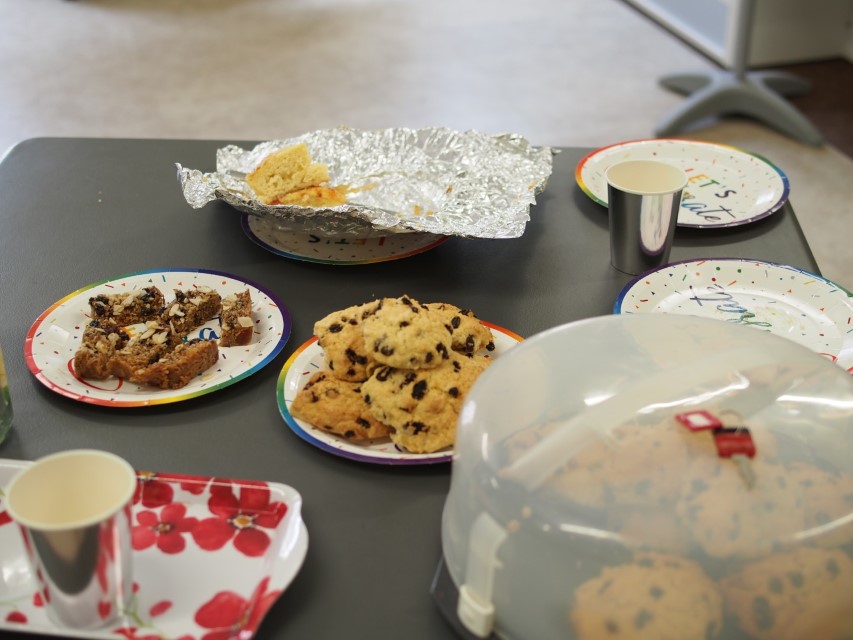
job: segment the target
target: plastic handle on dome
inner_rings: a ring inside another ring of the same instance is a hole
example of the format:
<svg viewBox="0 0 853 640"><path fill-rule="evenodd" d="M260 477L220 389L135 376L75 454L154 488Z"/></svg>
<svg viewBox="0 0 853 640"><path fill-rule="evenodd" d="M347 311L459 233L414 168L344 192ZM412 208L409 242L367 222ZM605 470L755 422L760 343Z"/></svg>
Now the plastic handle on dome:
<svg viewBox="0 0 853 640"><path fill-rule="evenodd" d="M715 416L705 410L694 410L681 413L675 415L676 420L691 431L713 430L723 427L722 422Z"/></svg>
<svg viewBox="0 0 853 640"><path fill-rule="evenodd" d="M756 448L750 432L746 427L725 427L721 420L706 410L694 410L674 415L677 421L691 431L698 431L711 430L717 451L718 457L730 459L737 464L738 470L748 488L755 487L755 474L750 465L748 458L754 458L756 454Z"/></svg>
<svg viewBox="0 0 853 640"><path fill-rule="evenodd" d="M484 638L490 634L494 625L495 610L492 600L494 585L494 571L502 565L497 557L498 551L508 535L506 530L487 513L480 513L472 526L469 536L468 554L465 577L465 581L459 590L459 598L457 604L457 615L464 626L477 637Z"/></svg>
<svg viewBox="0 0 853 640"><path fill-rule="evenodd" d="M649 411L658 408L698 405L715 409L716 405L749 416L775 401L778 396L777 390L806 375L824 362L818 361L809 368L786 371L779 369L781 344L773 353L754 347L726 350L680 366L665 369L619 389L616 394L574 416L530 448L502 473L502 477L518 482L530 490L538 488L562 466L573 457L594 437L611 442L610 432L634 417L643 410ZM753 386L744 372L772 365L776 367L772 381L763 385L757 385L750 393L732 394ZM737 373L742 373L740 382L730 383L710 393L697 393L697 389L715 380L730 379ZM800 346L792 342L790 347L800 350Z"/></svg>

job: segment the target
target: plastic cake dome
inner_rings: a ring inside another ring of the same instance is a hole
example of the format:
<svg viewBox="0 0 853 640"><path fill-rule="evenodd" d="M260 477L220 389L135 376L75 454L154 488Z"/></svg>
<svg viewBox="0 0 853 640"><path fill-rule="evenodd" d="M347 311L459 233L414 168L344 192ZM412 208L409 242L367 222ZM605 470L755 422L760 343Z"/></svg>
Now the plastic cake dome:
<svg viewBox="0 0 853 640"><path fill-rule="evenodd" d="M459 593L457 618L473 636L518 639L599 639L646 638L662 640L853 638L853 377L829 360L787 339L721 321L674 315L637 314L600 317L564 325L534 336L506 353L481 375L465 400L459 419L451 486L442 517L442 547L447 570Z"/></svg>

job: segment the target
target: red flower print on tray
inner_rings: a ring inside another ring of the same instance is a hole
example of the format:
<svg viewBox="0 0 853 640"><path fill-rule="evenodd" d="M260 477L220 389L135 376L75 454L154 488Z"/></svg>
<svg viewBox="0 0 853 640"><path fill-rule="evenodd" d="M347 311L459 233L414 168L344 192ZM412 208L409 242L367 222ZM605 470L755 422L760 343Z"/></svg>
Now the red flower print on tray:
<svg viewBox="0 0 853 640"><path fill-rule="evenodd" d="M2 509L2 499L5 495L1 487L0 489L0 526L8 524L12 521L11 517L6 511Z"/></svg>
<svg viewBox="0 0 853 640"><path fill-rule="evenodd" d="M170 477L177 481L182 490L186 491L194 495L201 495L211 481L210 477L191 475L167 474L167 477Z"/></svg>
<svg viewBox="0 0 853 640"><path fill-rule="evenodd" d="M257 586L249 600L231 591L221 591L199 608L195 615L195 622L200 626L211 631L202 636L201 640L225 640L251 637L263 618L266 612L272 606L281 591L266 591L270 578L264 578Z"/></svg>
<svg viewBox="0 0 853 640"><path fill-rule="evenodd" d="M162 640L162 635L158 633L151 633L146 630L140 630L135 627L124 627L115 630L115 633L125 637L129 640Z"/></svg>
<svg viewBox="0 0 853 640"><path fill-rule="evenodd" d="M270 500L270 492L267 483L254 481L242 481L235 485L231 481L216 479L210 487L210 498L208 502L208 508L216 517L201 520L192 530L193 539L203 549L211 551L220 549L233 538L235 548L245 555L254 557L263 555L270 543L270 537L264 529L275 529L286 513L288 507L282 502L274 502Z"/></svg>
<svg viewBox="0 0 853 640"><path fill-rule="evenodd" d="M171 503L164 507L159 515L153 511L142 510L136 513L137 524L132 527L132 545L135 550L144 550L155 544L160 551L169 554L181 553L185 548L186 544L183 534L190 533L197 523L197 518L186 517L186 506L181 503Z"/></svg>
<svg viewBox="0 0 853 640"><path fill-rule="evenodd" d="M156 473L148 471L137 471L139 481L133 500L133 504L141 503L144 507L151 509L160 507L171 503L174 498L174 485L178 486L183 490L195 495L201 495L210 481L210 477L167 473Z"/></svg>
<svg viewBox="0 0 853 640"><path fill-rule="evenodd" d="M12 611L6 616L5 620L8 622L18 623L23 624L27 623L27 618L25 614L19 611Z"/></svg>

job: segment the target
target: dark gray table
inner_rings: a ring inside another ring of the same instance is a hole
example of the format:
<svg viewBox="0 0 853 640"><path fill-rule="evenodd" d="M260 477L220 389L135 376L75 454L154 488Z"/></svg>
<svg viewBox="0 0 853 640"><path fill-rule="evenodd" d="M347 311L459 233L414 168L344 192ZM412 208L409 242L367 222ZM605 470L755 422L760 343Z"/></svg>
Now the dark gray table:
<svg viewBox="0 0 853 640"><path fill-rule="evenodd" d="M107 448L141 469L285 482L301 492L311 541L303 569L261 625L258 638L446 638L452 633L429 596L429 586L440 557L440 518L450 476L450 465L399 468L357 463L325 453L296 437L281 419L276 402L276 379L283 363L311 334L314 321L332 310L383 296L411 295L423 301L446 301L473 309L481 317L527 337L555 325L611 312L615 297L630 278L610 267L606 210L585 197L574 181L574 168L587 149L565 149L555 157L553 175L522 238L511 240L452 239L428 252L402 260L355 266L325 265L281 258L255 245L241 231L239 213L220 202L195 211L185 203L176 180L175 162L205 171L215 170L215 149L233 141L85 139L33 139L13 147L0 164L0 342L5 353L16 418L12 433L0 449L0 458L32 459L60 450L83 447ZM114 276L156 268L204 268L228 272L265 285L281 297L293 316L293 335L281 354L262 371L228 388L189 401L144 409L114 409L86 405L57 395L39 384L26 368L22 350L27 329L43 310L77 288ZM768 218L739 228L716 230L678 229L671 260L705 257L741 257L783 262L818 274L816 264L790 205Z"/></svg>

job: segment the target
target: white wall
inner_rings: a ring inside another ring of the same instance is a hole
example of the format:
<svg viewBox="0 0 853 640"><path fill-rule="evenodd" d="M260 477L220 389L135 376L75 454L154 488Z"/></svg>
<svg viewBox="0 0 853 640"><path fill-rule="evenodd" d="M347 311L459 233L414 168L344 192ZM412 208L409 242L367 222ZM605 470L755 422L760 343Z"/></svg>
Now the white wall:
<svg viewBox="0 0 853 640"><path fill-rule="evenodd" d="M798 63L844 56L853 62L853 0L756 0L749 65L755 67ZM731 37L735 30L734 19L738 0L625 0L661 23L710 57L727 66L732 64L733 49Z"/></svg>
<svg viewBox="0 0 853 640"><path fill-rule="evenodd" d="M853 11L853 0L813 0L806 2L799 0L757 0L754 20L750 64L754 66L764 66L776 64L788 64L836 57L848 54L853 36L850 22Z"/></svg>

